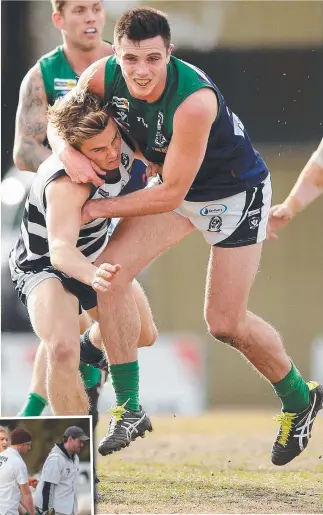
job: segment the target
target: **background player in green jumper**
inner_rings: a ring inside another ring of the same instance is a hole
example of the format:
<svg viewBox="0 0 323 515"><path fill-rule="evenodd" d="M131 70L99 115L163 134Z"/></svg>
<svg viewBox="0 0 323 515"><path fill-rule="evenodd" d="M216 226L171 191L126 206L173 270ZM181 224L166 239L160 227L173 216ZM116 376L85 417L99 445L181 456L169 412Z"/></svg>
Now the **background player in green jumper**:
<svg viewBox="0 0 323 515"><path fill-rule="evenodd" d="M163 164L162 176L157 186L118 198L90 202L84 210L84 220L97 216L117 216L124 217L100 259L121 264L121 271L109 293L99 296L99 312L104 309L105 316L101 326L117 396L124 369L136 366L137 354L136 344L140 328L130 288L131 281L147 264L196 228L201 230L211 249L206 286L205 316L209 332L217 339L229 344L241 352L258 371L269 381L282 401L279 432L272 451L272 462L277 465L288 463L307 447L314 419L322 405L323 388L316 383L306 383L285 352L280 335L268 323L247 310L249 294L259 265L271 200L270 179L266 165L252 146L241 121L226 105L221 93L205 73L191 65L171 57L170 30L166 15L150 8L134 8L120 17L116 24L114 37L116 56L104 59L89 68L79 82L78 89L91 78L90 89L115 104L117 117L137 140L141 150L148 160ZM90 163L74 149L65 145L52 133L52 142L68 172L78 182L87 181L93 170ZM106 442L107 450L118 450L117 438L125 434L126 414L120 414L120 420L114 420ZM145 240L145 253L135 242ZM118 403L122 404L123 399L121 394Z"/></svg>
<svg viewBox="0 0 323 515"><path fill-rule="evenodd" d="M105 22L105 12L101 1L86 0L76 1L52 0L53 15L52 20L56 28L62 32L63 44L41 58L29 71L22 82L16 120L16 128L14 148L14 162L19 169L36 172L40 164L52 154L47 142L47 106L53 104L56 98L64 95L75 86L80 75L87 67L98 59L112 54L112 49L110 44L102 40L102 33ZM37 350L30 393L26 402L19 415L24 416L37 416L41 414L47 403L46 384L46 352L42 343ZM89 365L81 364L80 369L90 401L90 412L93 416L95 425L98 416L97 407L99 389L101 382L101 374L100 370ZM84 311L80 317L80 330L82 334L91 323L90 318ZM97 176L97 185L102 183Z"/></svg>

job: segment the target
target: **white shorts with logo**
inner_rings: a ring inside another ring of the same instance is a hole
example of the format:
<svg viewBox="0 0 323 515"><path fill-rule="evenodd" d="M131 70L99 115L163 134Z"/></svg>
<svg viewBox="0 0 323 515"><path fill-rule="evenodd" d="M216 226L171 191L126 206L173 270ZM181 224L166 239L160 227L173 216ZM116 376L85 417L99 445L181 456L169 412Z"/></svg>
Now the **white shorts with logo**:
<svg viewBox="0 0 323 515"><path fill-rule="evenodd" d="M258 185L248 190L229 197L214 201L196 202L184 201L181 205L175 212L189 219L194 226L202 233L207 243L220 247L236 247L249 245L263 241L266 237L266 229L271 202L272 192L270 174L266 179Z"/></svg>

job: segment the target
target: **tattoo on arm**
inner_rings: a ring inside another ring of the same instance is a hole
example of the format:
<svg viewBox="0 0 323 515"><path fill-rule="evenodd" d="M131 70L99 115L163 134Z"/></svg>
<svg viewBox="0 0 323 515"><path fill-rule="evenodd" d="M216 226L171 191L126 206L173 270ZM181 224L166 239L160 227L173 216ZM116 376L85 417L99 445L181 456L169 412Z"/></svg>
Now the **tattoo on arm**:
<svg viewBox="0 0 323 515"><path fill-rule="evenodd" d="M37 63L27 74L22 82L20 90L19 102L16 117L16 123L14 149L14 160L16 165L19 169L28 170L36 172L39 166L52 152L44 144L46 139L47 129L47 108L48 104L41 74L40 65Z"/></svg>

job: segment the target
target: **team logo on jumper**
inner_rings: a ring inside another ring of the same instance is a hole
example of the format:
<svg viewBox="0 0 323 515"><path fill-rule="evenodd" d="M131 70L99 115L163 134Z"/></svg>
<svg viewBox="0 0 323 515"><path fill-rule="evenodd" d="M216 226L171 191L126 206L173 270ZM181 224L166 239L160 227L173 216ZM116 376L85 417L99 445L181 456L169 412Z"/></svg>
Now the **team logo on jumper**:
<svg viewBox="0 0 323 515"><path fill-rule="evenodd" d="M213 204L206 206L200 210L200 214L203 216L212 215L219 215L223 213L227 210L227 206L226 206L222 204Z"/></svg>
<svg viewBox="0 0 323 515"><path fill-rule="evenodd" d="M77 84L77 80L75 79L66 79L54 78L54 90L57 91L68 91L74 88Z"/></svg>
<svg viewBox="0 0 323 515"><path fill-rule="evenodd" d="M219 216L213 216L210 221L208 231L211 232L220 232L222 225L222 218Z"/></svg>
<svg viewBox="0 0 323 515"><path fill-rule="evenodd" d="M157 124L157 130L155 138L155 145L160 148L164 147L168 142L164 135L162 133L164 118L164 117L163 113L159 111L158 113Z"/></svg>
<svg viewBox="0 0 323 515"><path fill-rule="evenodd" d="M129 111L129 101L125 98L121 97L113 96L111 104L115 107L116 111L116 118L119 122L128 127L129 127L128 117Z"/></svg>
<svg viewBox="0 0 323 515"><path fill-rule="evenodd" d="M68 467L66 470L66 474L69 475L70 474L70 470Z"/></svg>
<svg viewBox="0 0 323 515"><path fill-rule="evenodd" d="M257 229L259 226L260 221L260 217L258 216L253 216L249 218L248 217L249 226L251 230Z"/></svg>
<svg viewBox="0 0 323 515"><path fill-rule="evenodd" d="M101 196L105 198L109 197L110 194L108 194L110 193L101 188L99 188L98 192Z"/></svg>
<svg viewBox="0 0 323 515"><path fill-rule="evenodd" d="M128 155L129 154L123 153L121 153L121 162L125 169L128 169L130 161L130 159Z"/></svg>

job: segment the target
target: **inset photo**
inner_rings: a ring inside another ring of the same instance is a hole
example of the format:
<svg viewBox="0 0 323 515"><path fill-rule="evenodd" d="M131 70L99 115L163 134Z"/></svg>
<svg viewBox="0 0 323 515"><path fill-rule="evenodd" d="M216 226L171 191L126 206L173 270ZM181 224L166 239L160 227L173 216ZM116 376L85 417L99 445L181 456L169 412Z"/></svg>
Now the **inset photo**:
<svg viewBox="0 0 323 515"><path fill-rule="evenodd" d="M94 515L93 488L93 481L92 430L90 417L74 417L52 418L16 418L6 419L0 418L0 514L17 515L39 515L43 513L49 515Z"/></svg>

